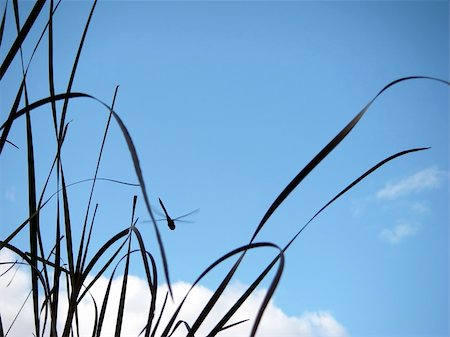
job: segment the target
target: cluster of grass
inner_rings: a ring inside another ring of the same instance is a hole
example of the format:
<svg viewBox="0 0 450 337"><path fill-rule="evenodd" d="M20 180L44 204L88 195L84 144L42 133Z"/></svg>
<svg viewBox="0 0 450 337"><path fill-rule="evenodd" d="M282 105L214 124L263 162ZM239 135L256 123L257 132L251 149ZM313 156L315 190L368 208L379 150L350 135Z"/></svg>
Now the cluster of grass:
<svg viewBox="0 0 450 337"><path fill-rule="evenodd" d="M427 149L415 148L396 153L375 164L353 181L327 203L282 247L270 242L257 242L258 234L273 213L315 168L323 160L333 151L358 123L376 99L389 88L401 82L417 79L435 80L450 85L448 81L422 76L414 76L398 79L386 85L291 181L276 198L261 219L248 243L229 252L215 261L199 275L193 284L191 290L212 270L233 256L236 260L194 322L187 323L179 314L184 304L188 299L190 291L185 296L165 326L160 326L165 305L172 295L169 266L158 224L154 216L139 160L138 152L127 128L114 108L117 89L110 105L89 94L71 91L83 46L97 2L93 2L74 60L65 92L59 93L55 92L53 64L53 16L61 2L37 0L23 23L19 19L19 4L17 0L5 3L0 25L0 48L6 48L5 57L1 62L0 81L9 70L12 62L21 62L20 83L8 114L1 111L4 121L0 127L0 154L7 147L16 147L7 137L18 118L26 118L26 142L28 182L28 216L10 233L2 233L0 239L0 250L6 249L16 254L19 260L3 262L8 268L0 277L12 271L17 264L29 267L31 282L31 297L34 320L34 335L70 336L79 334L78 306L84 298L91 296L95 306L95 315L92 336L100 336L104 325L106 309L109 303L112 280L119 265L124 264L120 301L116 308L117 316L115 335L121 336L128 286L130 259L134 253L139 254L151 298L148 304L147 323L141 328L144 336L155 336L158 328L162 336L169 336L179 329L186 329L187 336L194 336L221 297L249 251L268 247L275 250L276 254L266 267L235 303L214 326L208 335L213 336L244 321L230 323L233 316L271 271L275 269L270 285L256 317L250 317L252 325L251 336L255 335L264 312L279 283L283 270L285 253L307 226L323 211L362 180L385 164L399 157ZM90 242L97 206L92 207L92 198L96 185L103 149L111 121L117 123L126 142L137 179L142 199L152 223L159 251L149 251L137 226L136 206L138 197L133 198L130 225L108 239L102 246L96 247ZM90 100L101 105L109 116L104 132L93 178L87 180L91 186L79 242L75 238L71 214L74 210L70 205L62 154L69 124L66 118L69 103L73 100L82 98ZM57 146L51 167L41 191L37 190L33 127L30 116L40 106L50 107L53 119L54 136ZM41 80L49 87L48 96L30 103L27 82L27 74L35 52L44 36L48 42L48 77ZM44 238L40 224L41 212L50 200L56 199L56 211L53 224L54 239ZM22 52L22 47L32 27L36 28L39 17L45 17L46 23L41 29L41 35L30 58L25 62ZM103 298L93 298L89 292L100 278L109 273L109 283ZM1 42L7 24L16 26L17 35L11 46L4 46ZM158 294L158 270L155 259L161 259L162 271L169 290L166 294ZM51 178L56 179L57 191L49 198L44 200ZM30 236L27 245L16 245L14 240L21 232ZM2 324L0 307L0 337L7 336L13 327ZM165 297L162 308L157 310L156 301L160 296ZM63 302L68 304L67 309L62 316L60 308ZM66 289L67 299L60 299L61 289ZM57 102L62 102L62 109L57 109ZM8 16L9 11L14 14L13 19ZM61 321L64 329L57 329Z"/></svg>

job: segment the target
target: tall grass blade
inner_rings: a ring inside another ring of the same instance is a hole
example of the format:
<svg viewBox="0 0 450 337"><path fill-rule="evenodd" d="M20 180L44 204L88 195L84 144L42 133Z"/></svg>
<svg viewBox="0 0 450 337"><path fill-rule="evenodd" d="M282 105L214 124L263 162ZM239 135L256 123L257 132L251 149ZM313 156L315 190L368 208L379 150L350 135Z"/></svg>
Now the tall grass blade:
<svg viewBox="0 0 450 337"><path fill-rule="evenodd" d="M49 86L50 96L55 96L54 77L54 70L53 63L54 65L53 57L54 53L53 52L53 0L50 0L49 12L48 29L48 68ZM55 132L55 136L58 136L58 124L57 118L56 103L52 101L51 107Z"/></svg>
<svg viewBox="0 0 450 337"><path fill-rule="evenodd" d="M97 327L95 334L95 336L100 337L101 335L102 330L105 317L106 313L107 305L109 300L110 292L114 276L120 264L129 254L128 253L120 259L119 260L116 264L109 278L108 284L105 291L105 295L103 297L102 307L100 311ZM136 252L138 251L136 250L135 250L130 252L130 254Z"/></svg>
<svg viewBox="0 0 450 337"><path fill-rule="evenodd" d="M45 3L45 0L37 0L27 19L19 33L11 48L3 61L0 67L0 80L2 79L7 70L30 30L37 18Z"/></svg>
<svg viewBox="0 0 450 337"><path fill-rule="evenodd" d="M83 251L84 241L91 203L95 187L101 160L104 147L112 115L110 112L103 137L101 146L97 161L97 163L88 200L87 210L86 211L80 243L76 269L78 271L82 270L83 266L82 260L85 261L85 256L83 256ZM115 102L119 86L116 87L111 107L113 110ZM84 250L87 250L87 245L86 247Z"/></svg>
<svg viewBox="0 0 450 337"><path fill-rule="evenodd" d="M75 278L75 271L73 255L73 249L72 230L69 203L66 185L65 180L64 171L61 169L62 188L63 204L64 217L66 241L67 257L68 261L69 273L71 277L71 283L72 289L76 289Z"/></svg>
<svg viewBox="0 0 450 337"><path fill-rule="evenodd" d="M128 248L126 258L124 273L122 281L122 285L117 315L116 324L115 336L120 337L121 335L123 321L125 305L125 300L127 291L127 287L129 268L130 257L131 243L131 237L130 235L128 242Z"/></svg>
<svg viewBox="0 0 450 337"><path fill-rule="evenodd" d="M91 222L88 235L87 240L83 254L83 261L82 259L80 270L83 270L84 268L88 252L88 250L90 246L91 237L97 211L99 204L98 206L98 202L95 206L94 211Z"/></svg>
<svg viewBox="0 0 450 337"><path fill-rule="evenodd" d="M163 314L166 306L169 293L167 291L166 293L160 313L153 329L152 334L151 332L151 337L154 337L158 328ZM152 328L147 325L145 329L139 334L141 335L144 330L147 329Z"/></svg>
<svg viewBox="0 0 450 337"><path fill-rule="evenodd" d="M150 289L151 299L148 317L147 321L146 326L143 331L145 330L145 337L149 337L151 327L155 313L157 293L157 287L158 283L157 276L157 270L155 261L152 255L146 250L145 246L144 241L140 232L134 225L131 229L135 235L139 245L139 250L141 253L143 263L149 289ZM152 273L151 273L147 257L151 259L150 260L152 265ZM153 274L153 280L151 279Z"/></svg>
<svg viewBox="0 0 450 337"><path fill-rule="evenodd" d="M8 118L4 123L1 128L1 130L3 130L2 134L0 138L0 154L1 154L4 146L7 141L7 138L13 122L14 120L14 115L16 114L23 92L25 79L23 79L17 93L11 109Z"/></svg>
<svg viewBox="0 0 450 337"><path fill-rule="evenodd" d="M120 296L120 301L119 301L117 317L116 324L115 336L120 337L121 333L124 313L125 305L125 301L127 289L128 276L129 270L130 257L131 245L131 229L129 235L128 240L128 247L126 257L125 267L123 276L121 293ZM134 222L135 212L137 200L136 194L133 199L132 217L131 220L130 229L134 227Z"/></svg>
<svg viewBox="0 0 450 337"><path fill-rule="evenodd" d="M81 55L81 53L88 30L97 2L97 0L94 0L93 4L86 23L84 29L78 48L77 52L72 69L69 81L67 87L66 92L68 95L71 91L73 83L77 69L79 60ZM60 125L64 125L69 101L69 97L64 100L60 121ZM62 129L61 127L58 139L62 138Z"/></svg>
<svg viewBox="0 0 450 337"><path fill-rule="evenodd" d="M37 268L37 257L39 229L39 214L30 221L29 234L31 262L33 267L31 270L31 280L32 290L35 330L36 335L40 336L39 307L39 291L36 272ZM35 170L34 157L33 142L31 122L30 114L29 111L26 115L27 152L28 191L28 207L30 216L36 212L36 193ZM29 104L24 64L23 59L22 48L20 45L19 50L23 76L24 89L25 107ZM13 0L13 5L17 32L20 34L19 8L17 0Z"/></svg>
<svg viewBox="0 0 450 337"><path fill-rule="evenodd" d="M6 18L7 9L8 1L6 1L5 4L4 12L2 18L2 20L0 26L0 46L1 48L2 41L4 30L4 29Z"/></svg>

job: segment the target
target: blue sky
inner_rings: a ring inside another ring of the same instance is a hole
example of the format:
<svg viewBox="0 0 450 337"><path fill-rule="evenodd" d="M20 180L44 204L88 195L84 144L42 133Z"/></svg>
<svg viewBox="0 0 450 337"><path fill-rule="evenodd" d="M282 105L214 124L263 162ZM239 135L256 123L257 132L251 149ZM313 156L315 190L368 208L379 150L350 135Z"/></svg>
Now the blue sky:
<svg viewBox="0 0 450 337"><path fill-rule="evenodd" d="M192 282L214 259L236 247L247 243L265 211L286 185L386 83L404 76L423 75L449 79L449 2L441 1L219 2L133 2L107 1L98 3L86 42L73 88L110 103L116 85L120 85L115 109L127 125L137 148L150 197L155 207L159 196L174 217L198 208L200 212L191 216L192 224L180 224L173 232L160 223L173 281ZM385 157L408 148L432 146L430 150L406 156L388 164L334 204L311 224L287 253L285 270L274 300L287 316L299 317L305 312L329 311L351 336L447 336L449 332L448 252L449 140L449 88L436 82L417 80L403 83L385 92L346 140L291 194L263 229L258 239L284 245L320 207L354 179ZM68 120L72 120L63 158L68 183L92 177L107 114L99 105L82 99L70 104ZM0 160L1 236L7 235L26 215L25 124L23 119L11 130L10 139L22 149L6 148ZM57 92L64 92L80 35L91 6L88 2L63 2L55 17L55 67ZM130 223L132 195L140 192L135 188L99 183L94 200L100 204L95 237L99 244ZM117 125L111 127L99 176L136 182L130 156ZM41 109L33 113L38 168L38 189L43 186L55 149L50 110ZM28 79L31 101L48 96L45 41L32 63ZM0 85L0 107L3 122L20 79L18 58ZM253 254L236 278L247 285L274 253L261 251ZM73 222L82 223L89 185L71 188ZM202 285L213 290L224 270L213 273ZM40 30L34 30L23 54L28 59ZM150 246L155 244L150 224L140 223ZM15 38L12 22L6 27L5 46ZM143 220L149 219L141 200L138 216ZM22 2L24 18L31 3ZM51 208L42 215L52 221ZM142 270L136 266L135 273L142 276Z"/></svg>

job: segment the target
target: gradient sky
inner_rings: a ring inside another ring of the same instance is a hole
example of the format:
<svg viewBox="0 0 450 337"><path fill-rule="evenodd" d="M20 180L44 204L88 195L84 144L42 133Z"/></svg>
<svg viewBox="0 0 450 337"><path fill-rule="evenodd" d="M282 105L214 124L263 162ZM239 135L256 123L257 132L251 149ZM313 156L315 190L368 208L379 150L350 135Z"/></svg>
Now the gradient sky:
<svg viewBox="0 0 450 337"><path fill-rule="evenodd" d="M134 139L153 206L160 197L174 218L197 208L201 211L189 217L195 223L181 224L173 232L160 223L173 281L193 282L199 273L222 254L247 243L264 213L288 182L309 162L383 86L398 78L415 74L449 79L449 4L445 1L417 1L241 2L215 1L205 2L103 1L98 4L87 36L73 90L88 93L109 104L116 85L120 85L115 107ZM351 336L449 336L449 212L449 98L447 86L427 80L413 80L391 88L380 97L348 138L291 194L263 229L258 239L284 246L303 224L332 197L371 166L396 152L417 147L432 147L428 151L411 154L386 165L331 206L305 231L287 252L285 272L273 300L289 316L299 316L306 312L329 311ZM108 113L97 104L81 99L69 104L69 132L63 159L68 183L92 177ZM1 236L8 235L26 216L26 142L24 118L13 127L9 139L21 148L6 147L0 160ZM57 92L64 92L90 2L63 2L55 15L55 67ZM140 194L138 189L99 182L94 201L100 203L94 244L99 244L129 224L133 194ZM99 176L126 181L137 182L126 144L116 124L111 126ZM43 186L55 149L50 110L46 108L33 112L38 172L38 191ZM31 101L48 96L45 40L31 65L28 82ZM20 79L18 58L0 85L0 115L3 122ZM275 253L270 250L253 253L236 277L240 283L249 284ZM73 222L82 224L89 188L88 184L70 188ZM150 224L138 224L159 259ZM217 270L202 283L213 290L225 270ZM24 52L27 61L41 28L32 31ZM10 20L3 43L11 43L16 34ZM138 215L141 220L149 220L141 199ZM51 231L52 208L42 214ZM23 1L23 18L32 3ZM134 273L142 276L142 270L135 266ZM2 43L1 60L6 55Z"/></svg>

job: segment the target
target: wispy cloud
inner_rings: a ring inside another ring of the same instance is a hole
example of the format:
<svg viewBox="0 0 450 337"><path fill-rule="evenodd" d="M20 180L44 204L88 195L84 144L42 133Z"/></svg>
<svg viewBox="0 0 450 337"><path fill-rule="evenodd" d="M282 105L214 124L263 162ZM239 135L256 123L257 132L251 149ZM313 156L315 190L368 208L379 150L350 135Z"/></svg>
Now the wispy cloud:
<svg viewBox="0 0 450 337"><path fill-rule="evenodd" d="M6 200L12 203L16 201L16 191L14 186L13 186L9 188L5 191L5 196Z"/></svg>
<svg viewBox="0 0 450 337"><path fill-rule="evenodd" d="M424 203L420 202L416 202L411 205L411 209L414 213L418 214L422 214L426 213L430 211L430 208Z"/></svg>
<svg viewBox="0 0 450 337"><path fill-rule="evenodd" d="M289 316L271 300L257 333L258 337L281 336L329 337L344 337L348 336L345 328L327 311L306 312L298 316ZM150 296L145 280L136 276L129 276L128 283L129 290L127 298L122 332L123 336L137 336L146 323ZM11 322L24 300L27 296L30 288L29 275L24 269L20 269L9 287L5 287L11 278L10 273L0 278L0 311L5 328ZM240 284L233 284L225 293L203 325L198 333L199 336L205 336L239 297L246 288ZM210 289L200 286L194 289L178 316L192 325L201 310L213 293ZM266 291L262 290L253 293L245 304L233 317L229 323L233 323L245 319L253 320ZM87 336L92 334L94 307L92 301L87 298L81 302L79 307L80 335ZM161 327L167 322L192 284L181 282L175 282L172 287L174 293L175 303L168 301L161 321ZM18 336L29 335L33 330L33 318L31 306L31 301L28 301L24 312L19 317L11 333ZM119 277L113 281L111 297L111 302L107 307L105 322L116 322L117 306L119 302L122 278ZM250 321L220 332L222 337L248 336L252 326ZM90 291L97 302L101 303L108 281L105 277L101 277ZM159 299L156 304L158 311L162 306L163 298L168 288L163 285L158 288ZM103 335L108 336L114 335L115 324L104 324ZM62 328L64 312L67 309L63 308L58 316L61 320L58 325ZM6 257L2 250L0 254L0 261L11 260L11 255ZM186 330L180 329L172 336L186 336ZM0 265L0 274L8 267ZM63 293L59 298L63 299L67 296ZM161 335L160 329L155 335Z"/></svg>
<svg viewBox="0 0 450 337"><path fill-rule="evenodd" d="M425 169L418 172L397 182L388 184L383 188L377 192L376 197L382 199L387 199L391 200L413 193L417 193L425 190L434 189L440 187L446 175L444 171L440 170L436 167L432 167Z"/></svg>
<svg viewBox="0 0 450 337"><path fill-rule="evenodd" d="M417 233L418 227L417 225L408 222L404 220L400 220L393 228L387 228L383 229L380 233L381 238L385 240L391 244L397 244L404 240L404 239L408 237L413 236Z"/></svg>

